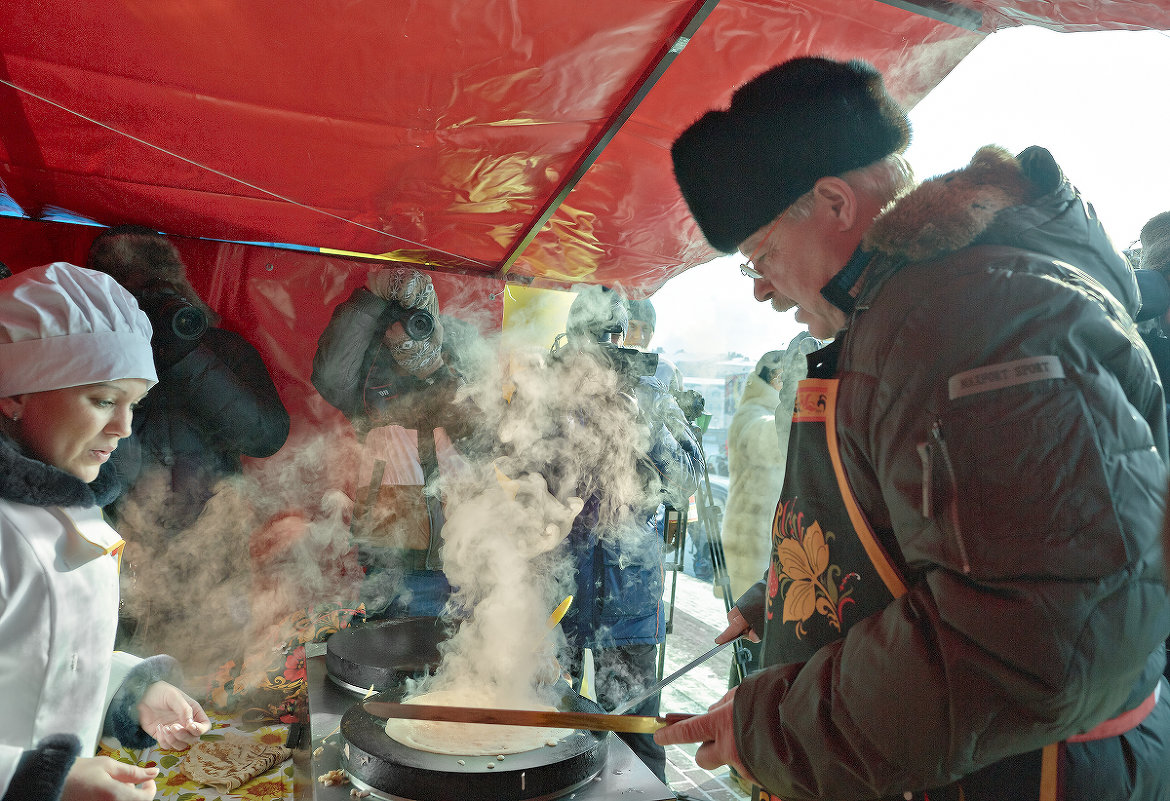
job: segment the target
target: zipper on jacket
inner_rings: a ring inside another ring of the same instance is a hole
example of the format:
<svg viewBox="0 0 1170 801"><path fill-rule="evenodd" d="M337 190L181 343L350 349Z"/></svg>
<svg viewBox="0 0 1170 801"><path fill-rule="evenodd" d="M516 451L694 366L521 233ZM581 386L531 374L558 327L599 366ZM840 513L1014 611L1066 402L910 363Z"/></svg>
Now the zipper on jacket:
<svg viewBox="0 0 1170 801"><path fill-rule="evenodd" d="M919 442L916 447L922 463L922 516L930 519L933 515L933 461L928 442Z"/></svg>
<svg viewBox="0 0 1170 801"><path fill-rule="evenodd" d="M931 439L937 447L950 485L949 514L960 559L963 574L970 574L970 563L964 540L958 512L958 489L957 480L952 461L943 436L940 422L936 421L932 426Z"/></svg>

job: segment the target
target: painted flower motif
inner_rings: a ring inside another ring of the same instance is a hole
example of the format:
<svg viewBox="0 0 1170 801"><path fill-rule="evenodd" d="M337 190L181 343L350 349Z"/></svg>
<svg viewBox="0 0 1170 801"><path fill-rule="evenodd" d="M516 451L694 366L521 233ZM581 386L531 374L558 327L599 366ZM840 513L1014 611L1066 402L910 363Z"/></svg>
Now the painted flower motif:
<svg viewBox="0 0 1170 801"><path fill-rule="evenodd" d="M795 622L797 638L802 638L807 632L805 625L816 613L824 616L832 627L841 632L841 614L845 605L853 602L848 597L853 590L845 590L849 576L838 585L835 579L841 572L839 567L831 565L828 543L834 535L824 532L817 522L802 530L800 537L785 537L778 543L776 555L784 593L783 622Z"/></svg>

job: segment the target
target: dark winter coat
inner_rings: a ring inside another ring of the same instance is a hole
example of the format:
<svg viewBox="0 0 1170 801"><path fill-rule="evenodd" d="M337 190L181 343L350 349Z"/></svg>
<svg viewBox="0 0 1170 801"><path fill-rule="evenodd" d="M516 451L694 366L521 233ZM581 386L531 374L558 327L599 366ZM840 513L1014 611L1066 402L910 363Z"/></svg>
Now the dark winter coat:
<svg viewBox="0 0 1170 801"><path fill-rule="evenodd" d="M836 428L848 481L876 534L903 569L909 591L801 664L774 665L743 681L734 703L737 744L746 769L783 799L874 799L941 787L960 779L965 799L1037 798L1039 750L1136 707L1160 682L1170 618L1159 537L1166 483L1166 424L1162 392L1150 357L1132 321L1138 295L1127 265L1087 206L1043 151L1012 156L986 148L963 170L925 183L880 216L862 245L877 253L864 278L854 313L833 347L840 347L834 375L840 380ZM1170 694L1163 682L1160 701L1143 725L1119 737L1067 745L1063 782L1067 799L1170 799ZM739 603L756 627L762 626L762 587L758 584ZM1044 359L1050 378L1020 382L1031 359ZM928 793L931 799L957 797L955 786ZM969 371L997 367L994 377Z"/></svg>
<svg viewBox="0 0 1170 801"><path fill-rule="evenodd" d="M112 461L119 479L130 492L146 471L165 471L167 495L165 528L173 532L193 524L220 479L241 472L241 455L259 458L272 456L285 444L291 423L269 372L257 350L241 336L227 329L208 328L196 347L171 366L159 369L159 381L135 411L132 437L120 443ZM117 517L117 505L109 511Z"/></svg>
<svg viewBox="0 0 1170 801"><path fill-rule="evenodd" d="M455 318L439 315L445 334L442 351L445 365L432 376L421 380L399 372L389 351L381 344L387 325L387 302L367 289L359 287L333 310L330 322L320 337L313 363L312 383L324 399L344 414L359 432L380 425L393 424L412 430L431 430L443 427L454 440L468 434L472 421L467 413L454 405L454 395L462 375L471 368L466 357L469 343L476 335L473 327Z"/></svg>
<svg viewBox="0 0 1170 801"><path fill-rule="evenodd" d="M560 624L570 643L578 647L598 648L662 643L665 637L664 580L664 543L655 522L657 507L664 497L656 493L647 499L645 507L631 511L630 531L616 538L604 537L598 523L601 500L596 494L589 497L573 524L565 546L572 552L576 568L576 591L572 607ZM705 465L698 445L675 400L663 384L653 377L642 377L636 390L641 408L654 410L646 415L651 422L650 446L642 461L642 469L656 474L650 485L663 487L670 501L678 506L696 490Z"/></svg>

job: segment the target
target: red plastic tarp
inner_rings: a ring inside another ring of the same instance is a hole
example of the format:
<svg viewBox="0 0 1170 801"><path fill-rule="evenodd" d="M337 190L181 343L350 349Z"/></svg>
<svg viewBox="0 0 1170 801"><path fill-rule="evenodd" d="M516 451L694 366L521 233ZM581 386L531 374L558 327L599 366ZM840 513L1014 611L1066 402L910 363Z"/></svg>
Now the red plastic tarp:
<svg viewBox="0 0 1170 801"><path fill-rule="evenodd" d="M7 195L31 218L57 207L103 224L138 222L181 236L283 243L382 254L443 269L528 281L620 283L635 295L650 293L671 276L712 257L681 202L670 172L668 143L705 109L725 103L732 88L773 63L804 53L867 58L886 71L892 91L910 105L927 92L990 31L1012 24L1038 24L1061 30L1168 27L1167 0L1114 2L878 2L871 0L597 0L591 2L491 0L179 2L92 0L86 3L5 1L0 11L0 180ZM21 266L19 242L0 249L0 259ZM943 20L979 24L974 31Z"/></svg>
<svg viewBox="0 0 1170 801"><path fill-rule="evenodd" d="M355 0L208 2L97 0L82 2L0 2L0 202L32 219L0 218L0 259L16 270L54 260L82 262L95 227L46 221L63 211L101 224L142 223L176 236L195 285L225 322L260 347L296 420L315 426L334 416L307 382L313 351L333 306L363 281L371 262L358 257L217 241L267 242L377 254L422 265L434 273L444 311L474 316L484 330L500 328L504 281L560 286L579 281L623 286L632 296L647 296L672 276L714 257L685 209L670 171L669 144L704 110L725 104L734 87L771 65L802 53L864 58L883 69L892 92L909 106L926 94L991 30L1028 23L1065 31L1170 28L1170 0L1045 1L709 0Z"/></svg>

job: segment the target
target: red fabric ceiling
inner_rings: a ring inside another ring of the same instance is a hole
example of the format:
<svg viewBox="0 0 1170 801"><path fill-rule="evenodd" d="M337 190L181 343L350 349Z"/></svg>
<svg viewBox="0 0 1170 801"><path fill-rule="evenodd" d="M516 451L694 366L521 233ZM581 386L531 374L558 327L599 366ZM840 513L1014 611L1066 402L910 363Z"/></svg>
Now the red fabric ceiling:
<svg viewBox="0 0 1170 801"><path fill-rule="evenodd" d="M869 59L885 71L893 93L912 105L991 31L1008 25L1037 24L1062 30L1170 27L1170 0L1084 2L964 0L961 5L927 0L912 5L981 14L978 31L876 0L539 0L414 0L408 4L369 0L190 2L137 1L7 2L0 2L0 180L7 195L33 219L57 207L103 224L138 222L187 237L284 243L388 255L443 271L554 284L582 281L624 285L633 295L648 295L673 275L712 257L683 205L670 173L669 142L706 108L725 103L733 87L784 58L809 53ZM0 258L19 268L27 258L11 239Z"/></svg>

